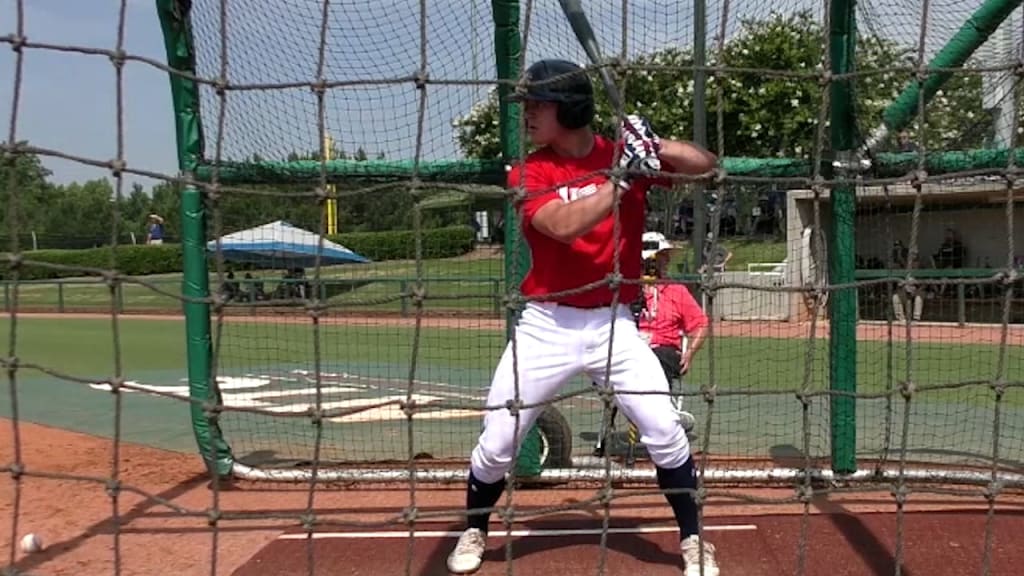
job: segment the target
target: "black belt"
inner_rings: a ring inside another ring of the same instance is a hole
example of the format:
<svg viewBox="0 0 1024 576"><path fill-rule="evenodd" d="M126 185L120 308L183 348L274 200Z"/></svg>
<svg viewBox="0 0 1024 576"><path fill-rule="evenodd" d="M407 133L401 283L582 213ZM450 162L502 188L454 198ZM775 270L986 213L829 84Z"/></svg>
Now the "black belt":
<svg viewBox="0 0 1024 576"><path fill-rule="evenodd" d="M587 306L579 305L569 304L558 302L557 305L576 309L587 310L597 309L604 308L609 308L613 305L610 303L604 303L592 305L585 305Z"/></svg>

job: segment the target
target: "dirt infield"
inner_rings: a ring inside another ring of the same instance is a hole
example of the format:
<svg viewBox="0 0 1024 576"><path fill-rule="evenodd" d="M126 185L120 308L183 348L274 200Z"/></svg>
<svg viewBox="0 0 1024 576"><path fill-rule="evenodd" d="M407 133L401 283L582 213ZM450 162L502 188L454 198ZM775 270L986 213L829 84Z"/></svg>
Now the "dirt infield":
<svg viewBox="0 0 1024 576"><path fill-rule="evenodd" d="M919 323L911 325L909 333L905 324L865 323L857 325L857 339L868 341L956 342L988 344L1000 344L1004 336L1003 326L998 325ZM816 339L829 338L829 326L826 321L810 322L760 321L719 321L712 324L713 336L734 337L796 339L808 339L813 329ZM466 329L496 331L505 329L505 319L486 316L462 315L431 315L420 318L421 327L428 328ZM319 317L319 322L324 325L353 326L410 327L416 326L417 318L382 314L378 315L327 315ZM255 315L232 314L223 316L224 322L294 324L312 323L311 317L293 312L288 313ZM72 319L107 319L111 315L92 312L19 312L17 316L27 318ZM184 316L177 313L122 313L119 317L145 320L184 321ZM1006 343L1011 346L1024 346L1024 325L1012 325L1005 327Z"/></svg>
<svg viewBox="0 0 1024 576"><path fill-rule="evenodd" d="M113 519L114 505L103 480L112 477L113 443L108 440L25 423L19 425L25 476L21 477L16 539L11 534L16 482L8 472L0 483L0 542L4 548L2 566L37 575L88 574L115 574L115 534L120 533L118 543L120 575L177 574L209 574L212 538L203 510L211 505L211 493L206 490L205 470L194 456L127 444L120 446L120 479L123 485L146 492L146 496L123 489L118 495L117 520ZM276 530L261 529L257 523L251 523L247 531L221 533L217 554L225 566L238 565L277 534ZM28 532L41 536L45 550L27 556L18 549L13 567L9 566L9 551L17 547L17 541ZM6 469L13 461L12 424L4 419L0 431L0 456ZM201 514L189 518L157 503L156 499L190 507ZM96 478L100 481L58 478L53 475L71 475ZM37 477L32 474L44 474L52 477Z"/></svg>
<svg viewBox="0 0 1024 576"><path fill-rule="evenodd" d="M308 574L298 558L305 558L305 547L279 538L300 529L309 504L308 486L240 482L231 490L218 492L216 502L198 457L129 444L119 446L119 492L116 511L105 480L112 476L113 446L111 440L20 422L21 455L25 473L16 484L11 471L14 458L11 420L0 420L0 458L6 471L0 483L0 546L7 555L24 533L40 534L47 549L28 556L16 551L12 567L5 555L0 566L33 575L114 574L134 575L179 574ZM423 528L455 526L465 498L461 487L420 484L413 495L408 485L318 486L312 504L320 531L409 530L401 518L413 503ZM874 566L892 555L896 522L891 517L870 514L896 510L892 494L881 492L819 496L808 510L814 517L807 566L830 559L834 566ZM973 534L983 525L984 497L976 490L970 498L912 493L908 502L907 561L912 574L978 573L979 541ZM706 525L757 524L756 540L729 532L714 534L723 554L723 564L739 568L756 565L748 554L765 553L781 566L791 566L797 550L802 503L772 504L773 500L793 498L793 489L736 489L710 497L705 512ZM518 490L513 494L517 513L523 518L514 528L556 526L559 521L592 529L600 526L605 510L594 502L599 486L559 486L536 490ZM381 574L393 565L404 569L405 538L350 541L317 540L318 574ZM561 538L534 539L516 548L523 564L516 573L532 573L528 566L580 565L582 571L596 554L592 536L570 546ZM671 519L662 497L645 486L617 488L609 511L616 522L663 525ZM625 573L634 573L642 560L665 565L649 573L660 574L674 557L668 536L647 534L616 539L615 560ZM1000 568L1024 560L1010 538L1024 528L1024 506L1019 499L1000 496L993 566ZM415 574L432 574L450 540L416 540ZM484 574L504 572L500 540L493 541L489 558L494 568ZM956 510L965 515L943 520L923 514L930 510ZM550 518L551 506L565 509L558 518ZM838 574L874 574L887 572L829 571ZM210 523L214 509L222 515L215 528ZM15 487L20 485L20 503L15 512ZM18 533L12 538L11 525L16 512ZM953 567L952 571L931 571L938 566ZM275 565L289 570L265 571ZM97 480L63 478L61 474ZM784 568L770 574L793 573ZM345 562L330 562L341 554ZM732 574L770 573L740 571ZM862 554L863 547L876 556Z"/></svg>

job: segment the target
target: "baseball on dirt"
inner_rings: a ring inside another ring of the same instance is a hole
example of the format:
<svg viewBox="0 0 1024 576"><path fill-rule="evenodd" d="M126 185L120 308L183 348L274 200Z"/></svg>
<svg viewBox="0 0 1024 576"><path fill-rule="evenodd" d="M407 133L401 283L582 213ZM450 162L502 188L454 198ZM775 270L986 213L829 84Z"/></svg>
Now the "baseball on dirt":
<svg viewBox="0 0 1024 576"><path fill-rule="evenodd" d="M35 534L30 533L24 536L20 541L21 550L26 553L34 553L42 550L43 546L41 538Z"/></svg>

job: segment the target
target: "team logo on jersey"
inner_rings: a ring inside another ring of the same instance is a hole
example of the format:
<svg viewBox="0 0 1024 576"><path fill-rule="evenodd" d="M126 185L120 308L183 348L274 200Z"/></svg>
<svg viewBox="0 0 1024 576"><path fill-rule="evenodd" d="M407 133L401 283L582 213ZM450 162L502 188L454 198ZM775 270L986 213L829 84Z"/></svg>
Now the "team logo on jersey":
<svg viewBox="0 0 1024 576"><path fill-rule="evenodd" d="M579 188L573 187L561 186L557 191L563 202L567 203L592 195L598 191L598 185L593 183Z"/></svg>

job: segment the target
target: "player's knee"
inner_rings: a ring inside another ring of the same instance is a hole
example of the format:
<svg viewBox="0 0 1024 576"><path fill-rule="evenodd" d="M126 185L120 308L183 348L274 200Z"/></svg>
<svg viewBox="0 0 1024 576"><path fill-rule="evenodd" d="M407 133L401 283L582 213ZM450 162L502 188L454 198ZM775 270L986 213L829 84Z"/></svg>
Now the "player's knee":
<svg viewBox="0 0 1024 576"><path fill-rule="evenodd" d="M503 450L494 450L481 443L476 446L471 455L471 468L475 477L485 483L492 483L500 481L512 466L513 454Z"/></svg>
<svg viewBox="0 0 1024 576"><path fill-rule="evenodd" d="M682 426L676 418L665 421L659 421L642 432L647 450L653 462L658 466L665 468L675 468L684 464L690 455L690 448L688 439Z"/></svg>

